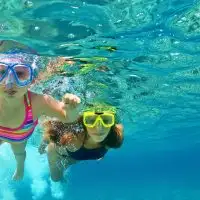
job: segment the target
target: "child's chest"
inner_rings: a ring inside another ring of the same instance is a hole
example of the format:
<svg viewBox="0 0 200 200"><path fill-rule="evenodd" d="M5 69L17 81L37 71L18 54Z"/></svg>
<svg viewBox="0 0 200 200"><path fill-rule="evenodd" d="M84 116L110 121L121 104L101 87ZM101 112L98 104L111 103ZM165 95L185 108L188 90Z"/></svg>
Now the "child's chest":
<svg viewBox="0 0 200 200"><path fill-rule="evenodd" d="M25 108L21 108L20 110L19 108L15 110L14 109L6 112L0 112L0 127L14 128L18 128L24 121L26 116L26 113Z"/></svg>

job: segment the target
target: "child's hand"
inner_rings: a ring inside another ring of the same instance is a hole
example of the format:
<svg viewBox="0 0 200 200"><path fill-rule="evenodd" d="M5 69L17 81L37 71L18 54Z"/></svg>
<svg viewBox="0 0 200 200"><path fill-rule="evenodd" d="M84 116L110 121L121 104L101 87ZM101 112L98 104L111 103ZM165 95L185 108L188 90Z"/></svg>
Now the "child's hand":
<svg viewBox="0 0 200 200"><path fill-rule="evenodd" d="M67 93L63 96L62 101L64 104L64 108L62 108L66 111L67 119L68 122L72 122L76 120L79 116L79 108L81 101L79 97L73 94L71 94Z"/></svg>
<svg viewBox="0 0 200 200"><path fill-rule="evenodd" d="M67 93L63 96L62 100L64 104L69 106L76 107L80 104L81 101L79 97L73 94Z"/></svg>
<svg viewBox="0 0 200 200"><path fill-rule="evenodd" d="M41 144L38 149L38 152L41 154L45 154L46 152L46 145L42 144Z"/></svg>

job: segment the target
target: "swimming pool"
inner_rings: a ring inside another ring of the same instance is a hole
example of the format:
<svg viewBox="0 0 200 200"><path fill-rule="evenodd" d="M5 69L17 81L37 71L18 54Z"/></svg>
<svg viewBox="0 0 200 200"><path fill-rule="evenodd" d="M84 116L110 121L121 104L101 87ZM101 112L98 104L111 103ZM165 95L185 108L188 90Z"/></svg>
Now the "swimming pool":
<svg viewBox="0 0 200 200"><path fill-rule="evenodd" d="M200 27L199 23L200 13L200 5L198 1L129 0L105 0L101 1L93 0L78 1L51 0L47 2L36 0L30 1L11 0L3 2L1 6L0 33L1 39L12 39L23 43L35 49L43 56L71 56L88 58L91 66L67 68L68 77L57 76L45 83L45 90L57 97L67 91L73 92L81 96L84 102L89 102L93 99L98 99L110 102L118 107L123 122L125 126L125 142L121 150L113 150L100 162L86 162L75 165L65 174L66 181L61 183L52 183L49 179L49 174L46 156L37 152L41 130L39 126L28 144L25 177L22 182L13 182L11 178L15 165L9 146L4 143L0 148L0 200L15 200L24 199L37 200L42 199L47 200L62 199L77 200L81 199L110 200L157 200L164 199L179 200L188 199L197 200L200 196L199 188L200 184L200 163L198 158L200 150L199 127L200 111L199 96L200 68L199 64L200 42ZM32 88L39 92L44 91L44 85L40 84Z"/></svg>

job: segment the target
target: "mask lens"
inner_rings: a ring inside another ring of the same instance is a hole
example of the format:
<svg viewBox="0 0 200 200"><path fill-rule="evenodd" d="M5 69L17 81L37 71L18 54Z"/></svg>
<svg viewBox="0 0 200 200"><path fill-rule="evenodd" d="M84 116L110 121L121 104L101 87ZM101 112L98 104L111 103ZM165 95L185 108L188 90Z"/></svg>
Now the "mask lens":
<svg viewBox="0 0 200 200"><path fill-rule="evenodd" d="M104 124L109 125L113 123L113 117L108 115L102 115L101 117L104 123Z"/></svg>
<svg viewBox="0 0 200 200"><path fill-rule="evenodd" d="M93 125L95 122L97 118L97 116L93 115L89 115L91 116L86 116L85 119L85 123L88 125Z"/></svg>
<svg viewBox="0 0 200 200"><path fill-rule="evenodd" d="M30 67L28 67L24 65L17 65L12 69L14 69L17 77L20 83L26 82L31 80L31 71Z"/></svg>

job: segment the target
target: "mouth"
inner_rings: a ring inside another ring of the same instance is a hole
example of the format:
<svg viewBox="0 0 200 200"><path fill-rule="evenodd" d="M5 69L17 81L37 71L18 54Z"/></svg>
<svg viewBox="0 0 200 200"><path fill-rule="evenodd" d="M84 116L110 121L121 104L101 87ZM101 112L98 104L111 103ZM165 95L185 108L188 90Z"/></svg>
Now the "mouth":
<svg viewBox="0 0 200 200"><path fill-rule="evenodd" d="M101 134L96 135L91 135L98 140L104 138L105 136L104 137L105 134L100 135Z"/></svg>
<svg viewBox="0 0 200 200"><path fill-rule="evenodd" d="M10 96L14 96L12 95L16 94L17 91L13 90L8 90L4 92Z"/></svg>

